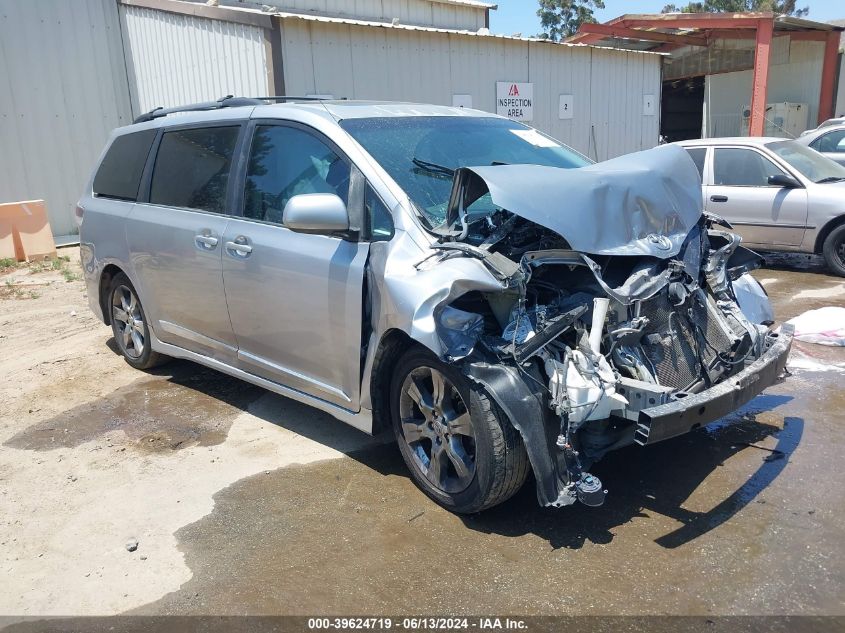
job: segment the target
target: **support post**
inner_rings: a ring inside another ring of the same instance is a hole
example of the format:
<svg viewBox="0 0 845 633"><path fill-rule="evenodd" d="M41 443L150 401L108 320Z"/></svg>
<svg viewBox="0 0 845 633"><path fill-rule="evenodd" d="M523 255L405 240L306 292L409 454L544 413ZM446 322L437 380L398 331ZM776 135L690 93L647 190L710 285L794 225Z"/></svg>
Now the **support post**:
<svg viewBox="0 0 845 633"><path fill-rule="evenodd" d="M757 21L751 108L749 130L749 136L763 136L765 128L765 116L767 96L767 89L771 44L773 32L773 19L768 18Z"/></svg>
<svg viewBox="0 0 845 633"><path fill-rule="evenodd" d="M820 124L834 115L834 92L836 81L837 61L840 38L840 34L837 30L827 34L823 63L818 114L818 123Z"/></svg>

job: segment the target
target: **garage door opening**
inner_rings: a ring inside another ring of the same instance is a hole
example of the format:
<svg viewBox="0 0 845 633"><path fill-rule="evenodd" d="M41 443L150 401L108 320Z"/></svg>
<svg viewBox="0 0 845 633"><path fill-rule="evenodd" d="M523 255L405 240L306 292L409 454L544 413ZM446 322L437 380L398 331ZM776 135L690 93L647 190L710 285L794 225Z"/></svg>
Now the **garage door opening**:
<svg viewBox="0 0 845 633"><path fill-rule="evenodd" d="M664 81L662 89L661 122L660 133L666 142L670 142L700 138L702 129L705 79L703 75L690 78Z"/></svg>

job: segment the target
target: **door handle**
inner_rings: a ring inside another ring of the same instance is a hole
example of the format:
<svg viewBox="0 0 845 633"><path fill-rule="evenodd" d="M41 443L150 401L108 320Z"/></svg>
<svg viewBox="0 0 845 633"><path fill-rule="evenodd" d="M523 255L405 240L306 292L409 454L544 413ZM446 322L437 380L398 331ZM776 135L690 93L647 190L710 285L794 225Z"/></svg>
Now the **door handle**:
<svg viewBox="0 0 845 633"><path fill-rule="evenodd" d="M195 236L195 241L200 247L205 249L212 250L216 247L219 242L218 238L208 234L201 234Z"/></svg>
<svg viewBox="0 0 845 633"><path fill-rule="evenodd" d="M248 244L248 239L244 236L238 236L232 241L227 241L225 244L227 250L232 256L239 257L246 257L253 251L252 246Z"/></svg>
<svg viewBox="0 0 845 633"><path fill-rule="evenodd" d="M709 198L711 202L726 202L728 201L728 197L723 195L713 195Z"/></svg>

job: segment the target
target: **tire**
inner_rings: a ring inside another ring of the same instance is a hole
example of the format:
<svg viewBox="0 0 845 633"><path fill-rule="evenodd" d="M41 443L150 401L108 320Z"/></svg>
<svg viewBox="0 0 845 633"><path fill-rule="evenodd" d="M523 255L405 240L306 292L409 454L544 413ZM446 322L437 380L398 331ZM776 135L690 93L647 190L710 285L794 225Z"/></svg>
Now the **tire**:
<svg viewBox="0 0 845 633"><path fill-rule="evenodd" d="M472 383L454 367L442 362L426 348L412 348L398 361L391 381L390 404L392 424L400 451L416 485L433 500L448 510L458 513L474 513L504 502L518 491L526 480L530 467L521 436L498 407L480 387Z"/></svg>
<svg viewBox="0 0 845 633"><path fill-rule="evenodd" d="M170 359L152 350L148 324L144 310L134 288L126 275L118 272L112 279L109 287L106 306L111 311L110 320L115 341L126 362L134 368L144 370L152 368L165 362Z"/></svg>
<svg viewBox="0 0 845 633"><path fill-rule="evenodd" d="M845 276L845 223L834 229L826 238L823 247L823 256L830 270L837 275L841 276Z"/></svg>

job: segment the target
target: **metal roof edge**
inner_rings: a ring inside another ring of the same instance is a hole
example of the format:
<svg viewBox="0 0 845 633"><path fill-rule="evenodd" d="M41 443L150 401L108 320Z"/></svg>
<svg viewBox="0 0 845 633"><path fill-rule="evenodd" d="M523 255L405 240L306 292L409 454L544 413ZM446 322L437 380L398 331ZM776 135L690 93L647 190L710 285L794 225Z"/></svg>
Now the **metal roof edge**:
<svg viewBox="0 0 845 633"><path fill-rule="evenodd" d="M498 4L486 2L482 0L427 0L428 2L467 6L482 9L498 9Z"/></svg>
<svg viewBox="0 0 845 633"><path fill-rule="evenodd" d="M784 15L775 18L775 22L786 24L802 28L823 31L840 31L845 30L842 26L835 25L830 23L816 21Z"/></svg>
<svg viewBox="0 0 845 633"><path fill-rule="evenodd" d="M272 14L282 20L291 19L357 26L382 28L400 30L417 31L489 38L494 38L522 42L537 43L574 48L589 48L605 50L621 53L628 53L664 56L668 54L649 51L632 50L607 46L600 46L585 44L575 44L564 42L558 42L543 38L516 36L490 33L488 29L483 29L476 31L461 29L452 29L367 20L335 17L287 12L277 12Z"/></svg>
<svg viewBox="0 0 845 633"><path fill-rule="evenodd" d="M271 14L249 9L224 6L211 6L194 2L179 0L118 0L120 5L151 9L169 13L226 21L267 29L273 29Z"/></svg>

